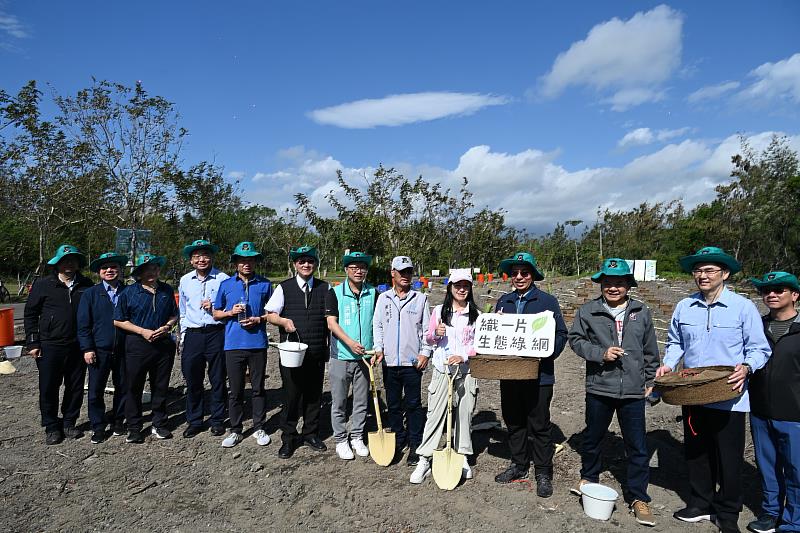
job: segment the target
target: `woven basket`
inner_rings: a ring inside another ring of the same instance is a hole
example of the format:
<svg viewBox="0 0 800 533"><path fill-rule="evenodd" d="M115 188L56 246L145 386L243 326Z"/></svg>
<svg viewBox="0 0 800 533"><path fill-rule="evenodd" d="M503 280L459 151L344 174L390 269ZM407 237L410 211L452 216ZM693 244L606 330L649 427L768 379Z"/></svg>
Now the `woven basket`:
<svg viewBox="0 0 800 533"><path fill-rule="evenodd" d="M477 379L508 380L525 380L538 379L540 358L532 357L506 356L488 355L476 355L469 358L470 374Z"/></svg>
<svg viewBox="0 0 800 533"><path fill-rule="evenodd" d="M664 402L673 405L701 405L729 400L737 397L742 394L731 389L731 384L726 381L735 368L731 366L708 366L704 367L691 368L676 372L672 372L660 377L655 380L655 390L661 394Z"/></svg>

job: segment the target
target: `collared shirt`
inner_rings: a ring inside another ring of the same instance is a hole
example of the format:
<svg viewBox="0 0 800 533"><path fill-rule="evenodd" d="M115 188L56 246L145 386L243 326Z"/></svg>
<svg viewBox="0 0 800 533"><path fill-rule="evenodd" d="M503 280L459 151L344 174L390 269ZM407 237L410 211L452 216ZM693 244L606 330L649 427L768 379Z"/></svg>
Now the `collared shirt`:
<svg viewBox="0 0 800 533"><path fill-rule="evenodd" d="M179 293L180 329L182 333L188 328L197 328L207 325L216 325L222 323L213 319L213 313L202 308L202 302L207 299L214 303L222 281L229 278L227 274L213 267L204 279L200 281L196 269L182 276L179 285Z"/></svg>
<svg viewBox="0 0 800 533"><path fill-rule="evenodd" d="M535 293L536 289L535 285L532 284L530 289L521 296L518 291L514 291L517 298L515 302L516 310L517 314L523 314L526 302L527 302L533 299L533 294Z"/></svg>
<svg viewBox="0 0 800 533"><path fill-rule="evenodd" d="M435 347L432 361L437 370L446 374L447 359L452 355L460 355L464 361L460 367L461 374L466 375L469 371L468 358L475 355L474 343L475 323L469 324L469 306L460 311L453 311L450 318L451 326L445 324L446 334L440 337L435 334L438 325L442 320L441 316L443 305L437 305L432 312L426 337L427 343Z"/></svg>
<svg viewBox="0 0 800 533"><path fill-rule="evenodd" d="M247 303L247 317L260 316L273 291L272 284L268 279L256 274L245 284L243 279L238 275L228 278L220 283L214 305L214 309L229 311L244 298ZM253 327L243 328L235 316L228 318L225 322L225 333L224 350L265 349L268 345L268 337L265 322Z"/></svg>
<svg viewBox="0 0 800 533"><path fill-rule="evenodd" d="M724 287L717 301L708 306L701 292L694 294L678 303L672 317L663 363L674 370L681 358L685 368L719 365L734 366L741 363L748 363L754 372L763 367L770 356L771 351L763 329L762 321L757 309L751 301L736 294ZM708 407L732 411L749 412L749 396L745 382L744 393L736 399L705 405Z"/></svg>
<svg viewBox="0 0 800 533"><path fill-rule="evenodd" d="M114 321L129 321L138 327L153 330L165 325L171 318L179 315L172 287L162 282L157 282L155 294L150 292L142 286L140 281L126 288L119 294L118 303L114 312Z"/></svg>
<svg viewBox="0 0 800 533"><path fill-rule="evenodd" d="M281 314L284 306L285 300L282 287L279 283L275 288L274 291L265 308L266 312L271 313ZM295 276L298 286L302 292L305 292L305 285L308 284L309 290L313 289L314 281L313 275L306 282L299 274Z"/></svg>
<svg viewBox="0 0 800 533"><path fill-rule="evenodd" d="M116 287L112 286L103 279L102 283L105 290L114 307L116 307L118 300L119 290L121 287L121 283L120 285L119 281Z"/></svg>

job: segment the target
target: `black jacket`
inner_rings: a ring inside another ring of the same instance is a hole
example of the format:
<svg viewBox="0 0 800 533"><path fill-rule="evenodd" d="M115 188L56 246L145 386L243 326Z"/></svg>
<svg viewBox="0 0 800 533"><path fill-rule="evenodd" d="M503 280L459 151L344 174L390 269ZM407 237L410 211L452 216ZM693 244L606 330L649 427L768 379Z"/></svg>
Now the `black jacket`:
<svg viewBox="0 0 800 533"><path fill-rule="evenodd" d="M751 378L748 386L750 401L751 412L758 417L786 421L800 422L800 314L790 327L789 331L776 342L767 329L768 315L762 317L765 333L773 353L763 368L755 372Z"/></svg>
<svg viewBox="0 0 800 533"><path fill-rule="evenodd" d="M68 345L77 342L77 313L81 297L84 291L93 286L92 281L78 272L71 290L54 273L36 281L32 288L24 309L24 324L26 344L29 349L39 348L42 343L60 345Z"/></svg>
<svg viewBox="0 0 800 533"><path fill-rule="evenodd" d="M82 352L96 351L113 352L119 355L123 354L125 343L125 331L120 328L116 328L113 323L113 317L115 309L102 281L86 290L82 296L77 315L78 323L77 335L80 346ZM121 281L118 289L118 294L125 290L126 286Z"/></svg>
<svg viewBox="0 0 800 533"><path fill-rule="evenodd" d="M556 322L555 345L552 356L541 359L539 371L539 385L551 385L555 383L554 368L554 361L562 352L567 342L568 331L561 312L559 303L555 297L543 291L536 286L532 286L526 296L521 314L536 314L547 310L552 311ZM516 291L505 294L498 299L495 310L502 311L507 314L517 314L516 304L518 297Z"/></svg>
<svg viewBox="0 0 800 533"><path fill-rule="evenodd" d="M651 314L649 308L637 300L630 299L625 314L623 325L623 336L621 346L627 353L620 359L612 363L603 362L603 355L609 347L619 345L614 319L604 306L602 298L596 298L579 307L569 334L569 343L575 353L586 360L586 392L616 398L643 398L646 387L652 386L659 363L658 346Z"/></svg>

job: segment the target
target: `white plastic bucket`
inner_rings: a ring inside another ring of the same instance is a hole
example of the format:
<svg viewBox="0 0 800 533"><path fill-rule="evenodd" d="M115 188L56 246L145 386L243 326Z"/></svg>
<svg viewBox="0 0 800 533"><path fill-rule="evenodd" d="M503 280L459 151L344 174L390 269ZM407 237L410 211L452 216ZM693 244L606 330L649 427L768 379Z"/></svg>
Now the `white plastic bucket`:
<svg viewBox="0 0 800 533"><path fill-rule="evenodd" d="M4 349L6 359L16 359L21 357L22 346L7 346L3 347L3 351Z"/></svg>
<svg viewBox="0 0 800 533"><path fill-rule="evenodd" d="M280 361L283 366L293 368L299 367L302 365L308 345L300 342L285 341L278 344L277 346L279 350Z"/></svg>
<svg viewBox="0 0 800 533"><path fill-rule="evenodd" d="M589 483L581 486L582 500L583 507L585 514L591 518L601 520L608 520L611 516L619 495L616 490L598 483Z"/></svg>

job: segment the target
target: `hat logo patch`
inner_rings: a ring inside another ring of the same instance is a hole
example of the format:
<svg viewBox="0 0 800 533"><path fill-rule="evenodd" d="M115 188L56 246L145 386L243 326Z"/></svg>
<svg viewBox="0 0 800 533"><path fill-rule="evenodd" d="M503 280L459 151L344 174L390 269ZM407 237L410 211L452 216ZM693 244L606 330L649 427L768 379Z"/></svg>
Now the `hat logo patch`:
<svg viewBox="0 0 800 533"><path fill-rule="evenodd" d="M617 268L617 262L616 260L612 260L609 262L609 266L612 268Z"/></svg>
<svg viewBox="0 0 800 533"><path fill-rule="evenodd" d="M517 257L518 262L523 260L523 256L524 255L520 254Z"/></svg>
<svg viewBox="0 0 800 533"><path fill-rule="evenodd" d="M709 253L709 250L701 250L700 253L704 255Z"/></svg>
<svg viewBox="0 0 800 533"><path fill-rule="evenodd" d="M769 274L767 277L768 280L774 280L776 276L775 274Z"/></svg>
<svg viewBox="0 0 800 533"><path fill-rule="evenodd" d="M242 250L245 251L249 250L249 244L246 243L242 245Z"/></svg>
<svg viewBox="0 0 800 533"><path fill-rule="evenodd" d="M63 253L66 253L70 251L70 247L68 246L64 246L63 249Z"/></svg>

